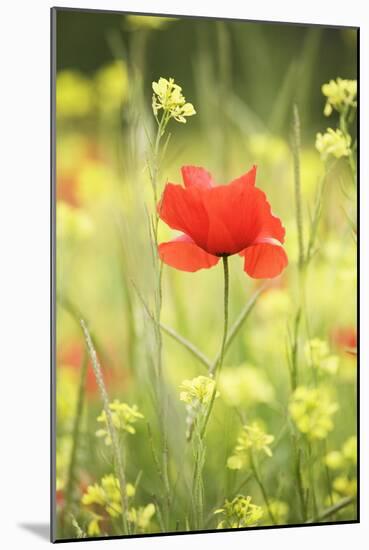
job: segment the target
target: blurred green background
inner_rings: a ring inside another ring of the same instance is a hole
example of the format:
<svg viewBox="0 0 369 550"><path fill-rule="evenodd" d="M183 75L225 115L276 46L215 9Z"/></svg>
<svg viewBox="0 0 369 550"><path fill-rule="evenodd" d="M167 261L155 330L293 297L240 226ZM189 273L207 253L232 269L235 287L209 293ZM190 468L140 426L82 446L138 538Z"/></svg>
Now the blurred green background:
<svg viewBox="0 0 369 550"><path fill-rule="evenodd" d="M196 78L196 67L199 49L205 56L214 57L213 76L216 82L220 75L222 56L226 56L226 68L233 92L249 106L257 117L272 131L288 132L289 119L282 107L292 101L298 102L303 121L309 123L315 132L325 123L321 106L320 85L337 75L344 74L346 78L355 79L357 54L356 30L303 25L226 21L221 22L223 30L219 32L219 23L212 19L179 18L156 30L137 27L124 17L114 13L104 13L60 11L58 15L57 32L57 69L78 69L89 76L117 55L117 36L119 36L119 47L126 59L130 59L134 32L146 33L144 89L150 99L151 82L161 75L170 75L177 81L186 83L186 93L198 105ZM193 120L194 129L201 122ZM304 123L304 132L309 131ZM220 48L223 53L216 52Z"/></svg>

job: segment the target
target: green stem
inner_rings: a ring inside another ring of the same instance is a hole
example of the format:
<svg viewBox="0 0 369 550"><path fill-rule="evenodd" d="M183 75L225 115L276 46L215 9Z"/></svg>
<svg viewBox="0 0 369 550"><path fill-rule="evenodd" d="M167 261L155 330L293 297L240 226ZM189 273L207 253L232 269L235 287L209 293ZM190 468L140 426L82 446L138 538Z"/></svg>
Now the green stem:
<svg viewBox="0 0 369 550"><path fill-rule="evenodd" d="M347 139L351 140L351 137L348 131L346 120L347 115L348 111L348 107L342 112L340 114L340 128L346 139ZM354 182L356 182L356 166L353 154L352 148L350 146L349 151L348 160L352 175Z"/></svg>
<svg viewBox="0 0 369 550"><path fill-rule="evenodd" d="M308 464L309 476L311 492L312 496L313 510L313 515L316 516L318 515L318 511L316 495L315 487L314 472L313 463L312 448L310 443L308 443L308 454L309 452L308 460Z"/></svg>
<svg viewBox="0 0 369 550"><path fill-rule="evenodd" d="M295 465L296 469L297 488L299 497L300 505L300 510L301 516L303 521L306 521L307 517L307 510L305 498L305 494L303 484L302 472L301 461L301 450L298 445L295 439L296 461Z"/></svg>
<svg viewBox="0 0 369 550"><path fill-rule="evenodd" d="M205 453L204 442L197 430L197 426L195 426L195 435L193 439L193 449L195 466L193 475L192 490L193 514L193 519L194 529L197 530L203 528L204 491L202 474L205 458Z"/></svg>
<svg viewBox="0 0 369 550"><path fill-rule="evenodd" d="M334 505L317 515L305 522L306 524L315 523L333 515L348 506L355 502L356 497L350 496L352 497L346 497Z"/></svg>
<svg viewBox="0 0 369 550"><path fill-rule="evenodd" d="M218 360L214 369L208 373L215 376L215 384L202 428L200 434L201 439L204 438L209 419L212 411L217 391L217 384L221 370L223 364L226 346L228 331L228 316L229 294L229 275L228 256L223 256L224 284L224 323L223 336Z"/></svg>
<svg viewBox="0 0 369 550"><path fill-rule="evenodd" d="M212 364L210 360L193 344L173 329L164 324L165 323L160 322L159 324L162 331L175 340L188 350L195 357L201 362L208 371L212 368ZM155 316L151 311L144 299L141 293L133 281L131 281L134 288L147 314L153 323L157 323Z"/></svg>
<svg viewBox="0 0 369 550"><path fill-rule="evenodd" d="M293 149L294 171L295 193L296 222L297 228L299 253L298 262L299 269L302 270L304 263L304 254L303 231L302 197L301 194L301 181L300 158L301 137L300 122L298 109L296 103L293 107Z"/></svg>
<svg viewBox="0 0 369 550"><path fill-rule="evenodd" d="M173 329L162 323L160 323L161 330L165 333L170 336L184 347L205 366L208 371L212 366L212 364L208 358L193 344L185 338L178 333Z"/></svg>
<svg viewBox="0 0 369 550"><path fill-rule="evenodd" d="M164 112L159 122L153 150L153 165L151 173L151 181L155 205L154 230L154 240L155 256L158 261L157 286L155 320L155 334L157 345L157 360L156 367L157 371L156 390L158 405L158 414L161 436L162 434L162 446L161 453L163 482L164 480L165 497L163 509L163 514L168 528L170 501L170 487L168 465L168 445L166 415L167 406L164 388L162 361L162 336L160 324L161 322L162 298L162 263L159 258L157 253L158 241L158 231L159 215L156 208L158 201L158 186L159 160L161 139L164 135L166 126L169 120L165 112Z"/></svg>
<svg viewBox="0 0 369 550"><path fill-rule="evenodd" d="M215 370L215 382L214 387L209 404L205 413L205 418L201 428L196 422L195 431L195 441L193 442L195 459L192 496L195 507L195 522L198 529L202 527L203 517L203 482L202 475L205 459L205 448L204 441L206 430L213 407L217 391L217 385L224 358L226 344L228 331L228 315L229 293L229 276L228 257L223 255L224 287L224 323L223 334L219 357Z"/></svg>
<svg viewBox="0 0 369 550"><path fill-rule="evenodd" d="M301 315L301 307L298 308L296 315L294 325L293 340L292 344L291 357L291 384L292 392L296 390L298 383L298 363L299 341L299 330Z"/></svg>
<svg viewBox="0 0 369 550"><path fill-rule="evenodd" d="M223 352L223 357L222 362L226 352L233 341L238 332L248 317L256 303L257 300L262 293L266 291L269 285L268 284L264 284L257 290L246 304L236 320L229 331L226 339L225 346ZM209 374L213 375L218 365L222 351L222 349L218 354L214 361L209 370Z"/></svg>
<svg viewBox="0 0 369 550"><path fill-rule="evenodd" d="M258 467L255 460L251 449L250 453L250 457L251 467L256 481L261 491L268 513L273 524L276 524L276 522L273 514L271 510L269 499L265 488L258 470Z"/></svg>
<svg viewBox="0 0 369 550"><path fill-rule="evenodd" d="M331 476L327 464L325 464L325 470L327 485L327 490L329 497L330 501L330 505L333 506L334 502L333 500L332 483ZM328 453L326 440L324 440L323 448L323 452L324 456L325 457Z"/></svg>
<svg viewBox="0 0 369 550"><path fill-rule="evenodd" d="M219 353L213 361L212 361L200 350L191 342L185 338L175 330L161 322L160 323L161 330L184 347L204 365L210 375L212 375L219 361ZM226 341L224 353L225 354L232 343L234 339L253 309L260 295L267 290L269 284L264 284L256 291L244 307L236 320L228 332L228 336ZM157 323L154 315L151 311L133 280L131 282L147 314L154 323Z"/></svg>

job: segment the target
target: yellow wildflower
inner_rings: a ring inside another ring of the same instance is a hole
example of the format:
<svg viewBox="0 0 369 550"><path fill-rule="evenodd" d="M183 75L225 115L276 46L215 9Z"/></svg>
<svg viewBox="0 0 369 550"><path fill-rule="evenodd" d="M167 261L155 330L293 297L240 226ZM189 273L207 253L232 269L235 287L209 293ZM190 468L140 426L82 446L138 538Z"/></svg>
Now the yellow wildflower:
<svg viewBox="0 0 369 550"><path fill-rule="evenodd" d="M105 509L106 512L113 518L117 517L122 513L120 484L118 478L111 474L110 474L103 477L100 484L96 483L88 486L86 491L82 497L81 501L83 505L87 506L94 505L98 505ZM135 489L132 484L128 483L126 489L127 498L133 497L135 494Z"/></svg>
<svg viewBox="0 0 369 550"><path fill-rule="evenodd" d="M304 386L301 386L296 389L291 398L289 406L289 411L299 431L305 435L310 439L325 439L334 426L332 419L333 414L338 410L338 404L332 401L326 388L320 387L311 389Z"/></svg>
<svg viewBox="0 0 369 550"><path fill-rule="evenodd" d="M191 380L184 380L180 386L180 400L186 403L186 409L187 413L186 420L187 427L186 434L187 439L190 439L194 427L195 427L197 416L205 413L207 405L210 403L215 389L215 382L212 378L205 376L199 376ZM215 398L219 397L219 392L216 390Z"/></svg>
<svg viewBox="0 0 369 550"><path fill-rule="evenodd" d="M196 404L204 405L209 403L211 399L215 386L215 382L212 378L204 376L199 376L191 380L184 380L181 385L180 400L190 405L198 405Z"/></svg>
<svg viewBox="0 0 369 550"><path fill-rule="evenodd" d="M119 400L114 400L109 406L111 413L113 424L118 431L127 432L134 435L136 431L133 424L144 417L138 410L137 406L133 405L132 407L125 403L120 403ZM104 423L106 427L98 430L96 433L97 437L105 437L105 445L111 445L112 441L108 430L107 419L105 411L104 409L96 420L99 422Z"/></svg>
<svg viewBox="0 0 369 550"><path fill-rule="evenodd" d="M314 338L307 342L305 346L305 353L307 360L311 363L313 367L325 372L329 374L336 374L339 366L339 357L330 353L330 350L327 342L322 340L318 338Z"/></svg>
<svg viewBox="0 0 369 550"><path fill-rule="evenodd" d="M269 502L269 506L276 525L284 525L287 523L289 512L289 506L286 502L275 499L271 499Z"/></svg>
<svg viewBox="0 0 369 550"><path fill-rule="evenodd" d="M333 480L333 489L342 496L356 496L357 492L357 479L350 479L346 476L339 476Z"/></svg>
<svg viewBox="0 0 369 550"><path fill-rule="evenodd" d="M149 526L151 520L154 515L156 510L154 504L150 503L144 507L134 508L130 508L128 514L128 520L132 523L141 531L145 531Z"/></svg>
<svg viewBox="0 0 369 550"><path fill-rule="evenodd" d="M101 534L100 523L104 518L101 516L97 514L93 513L91 519L88 524L87 529L87 535L91 537L98 536Z"/></svg>
<svg viewBox="0 0 369 550"><path fill-rule="evenodd" d="M352 466L356 466L357 462L357 436L352 436L348 438L342 446L341 451L332 451L327 454L325 458L325 462L328 467L333 470L338 469L348 469Z"/></svg>
<svg viewBox="0 0 369 550"><path fill-rule="evenodd" d="M248 464L250 450L253 450L257 452L262 451L269 457L272 457L272 452L269 446L274 440L274 436L266 433L260 426L259 422L253 422L252 424L243 426L241 435L237 438L237 444L234 450L234 454L228 458L227 465L229 469L240 469Z"/></svg>
<svg viewBox="0 0 369 550"><path fill-rule="evenodd" d="M342 448L342 452L345 459L352 464L355 465L357 464L357 438L356 436L352 436L348 439L347 439Z"/></svg>
<svg viewBox="0 0 369 550"><path fill-rule="evenodd" d="M157 82L153 82L152 86L154 93L152 99L152 105L154 116L158 115L159 110L163 109L164 115L167 119L174 118L177 122L186 123L186 117L192 116L196 114L196 111L191 103L187 103L182 93L182 88L174 82L173 78L166 79L161 77Z"/></svg>
<svg viewBox="0 0 369 550"><path fill-rule="evenodd" d="M334 470L342 468L344 464L344 458L341 452L337 451L331 451L325 456L324 461L328 468Z"/></svg>
<svg viewBox="0 0 369 550"><path fill-rule="evenodd" d="M351 106L356 108L357 81L338 78L335 80L330 80L330 82L322 85L322 93L327 99L324 109L324 116L330 116L334 109L341 112Z"/></svg>
<svg viewBox="0 0 369 550"><path fill-rule="evenodd" d="M259 506L251 503L251 496L244 497L246 496L239 495L231 501L225 500L223 507L214 511L215 515L221 514L223 518L217 525L217 529L238 528L256 526L263 515L263 509Z"/></svg>
<svg viewBox="0 0 369 550"><path fill-rule="evenodd" d="M345 157L349 156L350 152L351 138L348 134L346 135L339 129L335 130L328 128L326 133L322 134L319 132L316 136L316 141L315 145L323 160L325 160L331 155L338 159L338 158Z"/></svg>

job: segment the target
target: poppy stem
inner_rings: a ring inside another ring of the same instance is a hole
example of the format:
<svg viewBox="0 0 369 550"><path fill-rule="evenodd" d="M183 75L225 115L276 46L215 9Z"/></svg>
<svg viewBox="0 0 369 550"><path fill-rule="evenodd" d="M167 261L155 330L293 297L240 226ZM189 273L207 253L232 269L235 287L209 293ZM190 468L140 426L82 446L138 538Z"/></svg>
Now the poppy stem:
<svg viewBox="0 0 369 550"><path fill-rule="evenodd" d="M224 282L224 327L223 336L220 353L219 360L215 370L216 377L218 377L223 363L225 352L228 333L228 316L229 294L229 273L228 256L223 256Z"/></svg>
<svg viewBox="0 0 369 550"><path fill-rule="evenodd" d="M210 401L201 432L201 439L204 438L208 422L211 414L217 391L217 386L221 369L223 364L226 347L228 331L228 316L229 294L229 275L228 256L223 256L224 284L224 323L223 336L218 360L214 369L210 369L209 373L211 376L215 376L215 384Z"/></svg>
<svg viewBox="0 0 369 550"><path fill-rule="evenodd" d="M228 256L223 256L224 284L224 325L222 341L218 360L215 365L214 371L209 367L209 376L215 376L215 383L208 407L205 413L204 421L201 427L199 425L199 432L195 434L194 448L195 460L195 464L192 490L195 508L196 512L195 523L197 530L202 525L203 519L203 509L204 497L203 493L204 489L203 484L202 473L205 461L205 457L206 449L204 443L205 434L217 393L217 385L224 358L226 347L228 331L228 316L229 294L229 275Z"/></svg>

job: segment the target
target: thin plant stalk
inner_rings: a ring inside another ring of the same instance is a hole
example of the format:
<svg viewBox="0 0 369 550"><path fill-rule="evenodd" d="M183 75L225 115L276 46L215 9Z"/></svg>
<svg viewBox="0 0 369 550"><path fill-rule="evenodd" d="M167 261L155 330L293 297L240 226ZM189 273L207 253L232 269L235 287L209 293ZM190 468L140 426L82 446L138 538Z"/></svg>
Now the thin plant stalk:
<svg viewBox="0 0 369 550"><path fill-rule="evenodd" d="M205 462L205 448L204 441L199 432L198 426L196 422L195 427L195 434L193 438L194 469L192 487L193 516L194 528L197 530L203 528L204 489L202 473Z"/></svg>
<svg viewBox="0 0 369 550"><path fill-rule="evenodd" d="M304 250L303 227L302 197L301 190L301 178L300 157L301 139L300 120L297 105L293 105L293 149L294 171L295 193L296 222L298 238L298 247L299 251L298 262L299 271L302 271L304 264Z"/></svg>
<svg viewBox="0 0 369 550"><path fill-rule="evenodd" d="M305 302L305 259L304 248L303 225L301 179L300 152L301 144L301 131L298 107L294 103L293 110L293 136L292 147L294 170L294 182L295 202L296 224L298 239L298 264L299 286L299 303L295 319L294 334L292 353L291 382L293 391L296 389L298 380L298 365L299 343L300 325L301 315L307 314L304 310ZM295 448L296 462L296 479L300 503L302 519L306 521L307 507L303 482L301 452L295 435L292 440Z"/></svg>
<svg viewBox="0 0 369 550"><path fill-rule="evenodd" d="M266 291L268 287L268 284L264 284L257 290L246 304L236 320L228 332L228 324L227 327L227 335L225 345L223 352L223 357L236 336L238 332L250 314L254 307L260 295ZM218 366L222 349L221 349L214 361L209 371L209 375L213 375ZM222 360L223 363L224 356ZM228 316L228 310L227 313Z"/></svg>
<svg viewBox="0 0 369 550"><path fill-rule="evenodd" d="M130 534L130 528L128 518L128 508L127 485L123 460L120 448L118 435L114 425L111 411L109 405L109 400L105 384L103 378L101 367L87 326L82 318L80 322L84 335L87 347L90 357L97 384L99 389L103 404L103 407L106 415L108 432L111 439L114 459L114 463L116 474L119 479L123 526L125 534Z"/></svg>
<svg viewBox="0 0 369 550"><path fill-rule="evenodd" d="M202 526L203 516L203 483L202 474L205 461L205 447L204 442L206 430L213 407L217 392L217 385L224 358L226 344L228 331L228 315L229 293L229 274L228 257L223 255L224 289L224 322L223 335L220 350L219 357L215 371L215 382L209 404L204 414L204 420L202 424L196 421L195 428L195 434L193 443L194 453L194 468L192 492L192 498L196 512L195 515L195 521L198 528Z"/></svg>
<svg viewBox="0 0 369 550"><path fill-rule="evenodd" d="M347 126L347 120L348 108L347 108L342 112L340 113L339 122L340 124L340 128L342 132L346 138L351 139ZM356 165L354 157L352 148L350 147L349 149L348 160L352 176L354 182L356 182Z"/></svg>
<svg viewBox="0 0 369 550"><path fill-rule="evenodd" d="M162 331L180 344L185 348L204 365L210 375L213 375L215 369L219 361L219 352L216 357L212 362L201 350L200 350L192 343L172 328L161 322L160 323L160 327ZM224 353L226 353L242 326L249 316L261 294L267 290L269 284L264 284L256 291L241 311L238 317L228 332ZM156 321L155 317L148 306L139 290L133 281L131 281L134 287L138 297L143 305L146 312L152 321L155 323Z"/></svg>
<svg viewBox="0 0 369 550"><path fill-rule="evenodd" d="M302 476L302 469L301 450L296 442L295 445L295 467L297 484L297 488L299 500L301 517L304 522L307 518L307 506L306 502Z"/></svg>
<svg viewBox="0 0 369 550"><path fill-rule="evenodd" d="M305 522L307 524L319 522L333 515L350 505L354 503L356 498L352 496L344 498L332 506Z"/></svg>
<svg viewBox="0 0 369 550"><path fill-rule="evenodd" d="M185 348L204 365L204 367L208 370L212 367L212 363L193 343L189 341L173 329L160 321L159 325L162 331L180 344ZM145 301L141 293L133 281L132 282L135 290L147 314L153 323L157 323L155 316L151 311L148 305Z"/></svg>
<svg viewBox="0 0 369 550"><path fill-rule="evenodd" d="M85 386L88 363L88 356L86 352L82 362L80 378L77 401L72 434L72 444L68 472L68 476L66 485L65 512L65 517L68 517L68 513L71 507L72 497L75 480L75 472L77 461L77 457L79 440L80 428L83 410L85 392Z"/></svg>
<svg viewBox="0 0 369 550"><path fill-rule="evenodd" d="M329 497L330 505L333 506L334 502L333 497L331 476L327 465L326 463L324 467L325 471L327 486L327 490ZM325 456L326 456L328 452L326 440L324 440L323 447L323 451Z"/></svg>
<svg viewBox="0 0 369 550"><path fill-rule="evenodd" d="M308 462L309 478L312 498L313 510L313 515L316 516L318 515L318 510L316 494L314 476L313 459L312 452L312 448L310 443L308 443L308 451L309 455L308 458Z"/></svg>
<svg viewBox="0 0 369 550"><path fill-rule="evenodd" d="M168 466L168 444L166 414L166 400L163 394L164 387L162 367L162 337L160 325L161 320L162 300L162 263L159 259L157 252L158 240L158 228L159 216L156 207L158 200L158 181L160 157L160 150L161 140L164 135L169 119L169 114L164 112L160 120L156 118L158 125L155 141L152 153L152 168L149 170L155 206L155 210L153 226L153 243L155 263L157 267L156 301L155 322L154 328L157 345L157 362L156 366L158 413L160 430L162 435L162 450L161 454L162 464L162 473L166 497L165 498L164 514L168 527L170 503L170 486Z"/></svg>
<svg viewBox="0 0 369 550"><path fill-rule="evenodd" d="M263 497L268 513L273 524L277 523L276 522L273 514L271 508L268 496L260 475L258 468L258 466L253 454L252 450L250 450L250 458L251 468L255 479L259 487Z"/></svg>

